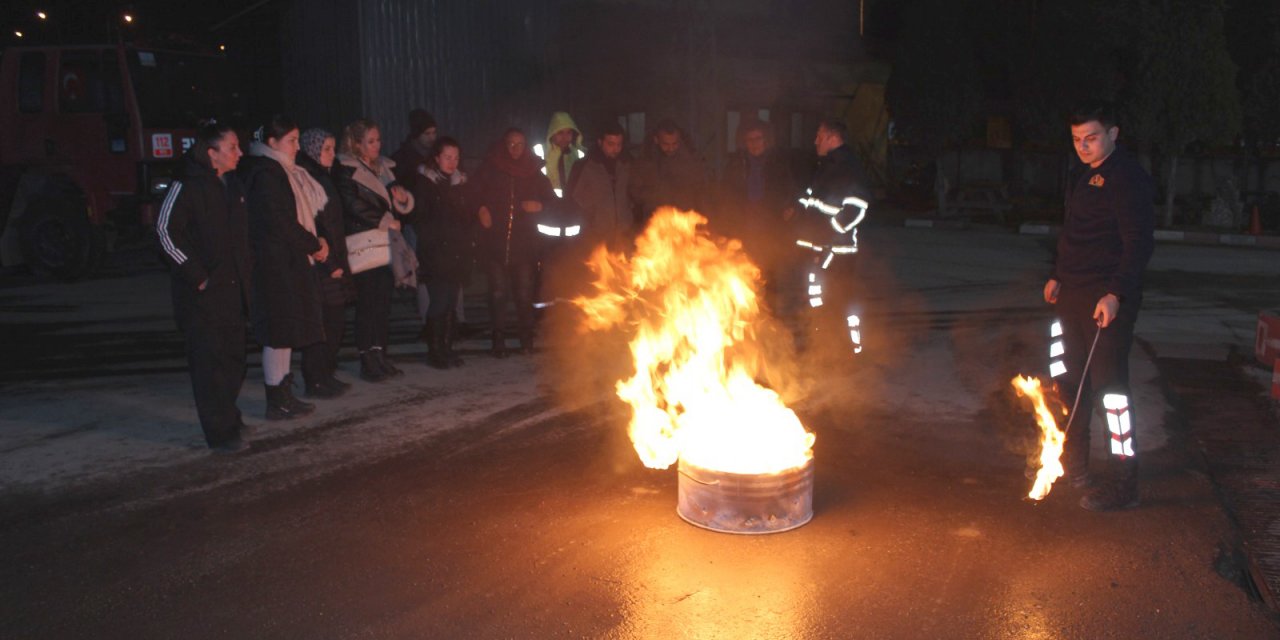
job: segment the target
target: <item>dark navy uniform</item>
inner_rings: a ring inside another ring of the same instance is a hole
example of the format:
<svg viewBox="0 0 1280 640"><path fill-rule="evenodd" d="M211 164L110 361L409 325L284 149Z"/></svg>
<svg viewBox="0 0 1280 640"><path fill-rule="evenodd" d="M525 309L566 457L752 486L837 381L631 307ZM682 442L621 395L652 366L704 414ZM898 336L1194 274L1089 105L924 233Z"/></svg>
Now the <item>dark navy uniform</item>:
<svg viewBox="0 0 1280 640"><path fill-rule="evenodd" d="M848 145L841 145L819 159L810 186L798 201L803 207L793 219L794 240L805 260L798 279L794 273L789 279L807 293L808 305L817 311L818 325L841 332L848 331L853 353L861 353L863 344L862 339L861 318L865 311L858 300L855 283L858 245L857 227L866 216L868 193L865 171Z"/></svg>
<svg viewBox="0 0 1280 640"><path fill-rule="evenodd" d="M1108 424L1110 454L1123 464L1124 482L1136 482L1136 460L1129 386L1128 358L1142 295L1142 276L1154 248L1154 182L1132 153L1118 146L1098 168L1081 165L1067 183L1064 224L1059 236L1052 278L1060 283L1057 305L1064 351L1052 372L1068 405L1074 404L1076 389L1082 389L1066 446L1065 464L1069 477L1086 477L1090 442L1090 424L1094 405L1099 399ZM1116 318L1099 334L1093 315L1098 301L1110 292L1120 300ZM1086 383L1081 388L1080 380L1095 333L1099 336Z"/></svg>
<svg viewBox="0 0 1280 640"><path fill-rule="evenodd" d="M241 414L235 403L245 375L245 325L248 314L251 266L247 217L243 192L233 174L220 176L188 156L184 161L181 177L172 183L160 209L156 227L166 261L172 266L175 319L184 336L198 415L208 446L215 447L235 440L240 436Z"/></svg>

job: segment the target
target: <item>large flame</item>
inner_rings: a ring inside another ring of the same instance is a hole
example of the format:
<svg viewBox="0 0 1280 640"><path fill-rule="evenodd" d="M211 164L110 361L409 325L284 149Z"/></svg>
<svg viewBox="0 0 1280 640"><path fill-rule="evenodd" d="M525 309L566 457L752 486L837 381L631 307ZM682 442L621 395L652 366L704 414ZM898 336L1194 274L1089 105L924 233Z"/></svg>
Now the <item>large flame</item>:
<svg viewBox="0 0 1280 640"><path fill-rule="evenodd" d="M1061 458L1065 442L1066 434L1059 428L1053 415L1047 405L1045 396L1039 379L1025 376L1017 376L1011 381L1020 396L1029 398L1033 404L1037 422L1041 430L1041 450L1039 458L1039 466L1034 484L1027 497L1039 501L1048 495L1054 482L1064 474Z"/></svg>
<svg viewBox="0 0 1280 640"><path fill-rule="evenodd" d="M574 300L585 313L585 329L600 330L622 326L635 332L629 346L635 368L634 375L616 383L616 392L633 410L628 433L644 465L661 469L681 460L706 469L745 474L773 473L804 465L811 457L814 438L774 391L755 382L763 375L764 358L756 341L755 324L760 318L759 294L760 272L743 251L739 240L714 239L701 227L707 220L695 212L664 208L657 211L638 240L632 258L598 247L589 261L596 278L595 295Z"/></svg>

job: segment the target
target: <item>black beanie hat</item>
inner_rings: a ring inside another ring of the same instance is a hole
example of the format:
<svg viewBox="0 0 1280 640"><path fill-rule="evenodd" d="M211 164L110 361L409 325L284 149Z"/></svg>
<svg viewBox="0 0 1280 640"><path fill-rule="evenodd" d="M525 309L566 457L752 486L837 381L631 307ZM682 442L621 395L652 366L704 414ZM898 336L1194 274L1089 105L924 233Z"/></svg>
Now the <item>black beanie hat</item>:
<svg viewBox="0 0 1280 640"><path fill-rule="evenodd" d="M408 113L409 129L409 138L416 138L426 130L437 126L435 119L430 113L422 109L414 109Z"/></svg>

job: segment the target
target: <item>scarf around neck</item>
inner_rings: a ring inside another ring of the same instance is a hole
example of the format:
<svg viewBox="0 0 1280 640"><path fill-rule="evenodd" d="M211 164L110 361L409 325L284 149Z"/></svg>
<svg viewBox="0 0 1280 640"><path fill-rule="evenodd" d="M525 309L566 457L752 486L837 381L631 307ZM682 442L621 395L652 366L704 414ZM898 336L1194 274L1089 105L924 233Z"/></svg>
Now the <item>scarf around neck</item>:
<svg viewBox="0 0 1280 640"><path fill-rule="evenodd" d="M297 165L292 159L261 142L255 141L250 145L250 155L275 160L283 169L288 179L295 202L295 213L298 223L313 235L316 235L315 219L318 213L328 202L328 197L323 188L304 168Z"/></svg>

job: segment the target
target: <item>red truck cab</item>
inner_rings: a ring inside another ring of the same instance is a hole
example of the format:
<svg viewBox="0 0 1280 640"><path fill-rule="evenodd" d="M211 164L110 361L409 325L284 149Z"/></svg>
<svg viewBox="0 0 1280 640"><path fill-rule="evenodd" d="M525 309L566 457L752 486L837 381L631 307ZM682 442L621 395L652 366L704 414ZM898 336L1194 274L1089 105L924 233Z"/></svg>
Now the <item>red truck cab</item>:
<svg viewBox="0 0 1280 640"><path fill-rule="evenodd" d="M132 45L12 47L0 54L0 178L0 265L29 264L32 269L72 280L96 270L107 249L108 237L147 237L180 155L194 142L194 127L201 118L227 115L238 96L229 90L225 60L220 56L149 49Z"/></svg>

